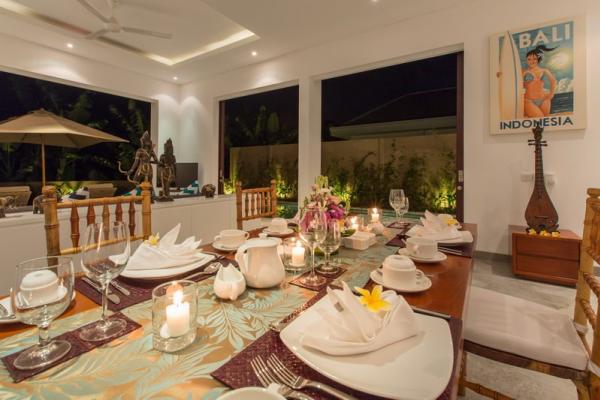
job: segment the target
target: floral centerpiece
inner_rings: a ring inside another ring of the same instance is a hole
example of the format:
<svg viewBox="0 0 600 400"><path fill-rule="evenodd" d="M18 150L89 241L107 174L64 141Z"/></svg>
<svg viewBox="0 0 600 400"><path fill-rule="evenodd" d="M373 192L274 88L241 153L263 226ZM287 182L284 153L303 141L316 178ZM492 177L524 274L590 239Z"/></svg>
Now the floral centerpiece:
<svg viewBox="0 0 600 400"><path fill-rule="evenodd" d="M343 220L346 215L346 205L340 198L332 193L332 189L328 184L328 178L325 176L317 176L316 183L311 186L312 191L305 197L302 208L307 209L319 208L325 212L328 219Z"/></svg>

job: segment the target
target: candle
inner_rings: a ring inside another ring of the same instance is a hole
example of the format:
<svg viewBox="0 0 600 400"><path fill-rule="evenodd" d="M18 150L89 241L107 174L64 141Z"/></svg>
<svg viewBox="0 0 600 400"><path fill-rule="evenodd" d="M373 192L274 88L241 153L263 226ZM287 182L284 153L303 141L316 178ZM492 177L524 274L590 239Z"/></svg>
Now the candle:
<svg viewBox="0 0 600 400"><path fill-rule="evenodd" d="M190 304L187 302L182 302L183 296L182 290L177 290L173 295L173 304L167 306L166 313L166 322L169 335L172 337L182 336L188 332L190 324Z"/></svg>
<svg viewBox="0 0 600 400"><path fill-rule="evenodd" d="M305 249L300 242L297 242L295 247L292 248L292 259L291 264L295 266L300 266L304 265Z"/></svg>
<svg viewBox="0 0 600 400"><path fill-rule="evenodd" d="M372 221L374 223L379 222L379 214L377 208L373 208L373 210L371 216L371 223Z"/></svg>

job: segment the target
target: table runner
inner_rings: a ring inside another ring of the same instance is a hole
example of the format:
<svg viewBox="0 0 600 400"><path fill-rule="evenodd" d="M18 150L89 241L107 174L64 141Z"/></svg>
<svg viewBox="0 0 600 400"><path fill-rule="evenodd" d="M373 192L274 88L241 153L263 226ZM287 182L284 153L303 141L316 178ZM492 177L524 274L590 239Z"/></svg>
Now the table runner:
<svg viewBox="0 0 600 400"><path fill-rule="evenodd" d="M134 305L152 299L152 290L157 286L163 283L177 278L170 278L158 281L139 281L127 279L119 276L116 281L131 292L131 296L126 296L112 286L111 291L119 296L121 300L118 305L108 301L108 308L112 311L119 311ZM82 294L98 304L102 305L102 295L96 290L86 283L80 278L76 278L75 283L75 289ZM214 261L211 261L200 267L194 270L181 275L180 279L203 270ZM201 275L191 279L197 283L215 274L211 275ZM222 264L229 263L237 265L235 261L226 260L226 261L221 260Z"/></svg>
<svg viewBox="0 0 600 400"><path fill-rule="evenodd" d="M324 283L316 287L309 286L302 283L300 280L302 278L309 275L312 271L308 271L300 275L289 282L289 283L300 287L319 292L326 287L337 278L345 273L348 270L340 265L339 271L333 274L323 274L316 271L316 274L325 278L326 280Z"/></svg>
<svg viewBox="0 0 600 400"><path fill-rule="evenodd" d="M127 324L124 331L117 336L102 341L94 342L85 341L79 338L79 332L84 328L90 324L85 325L75 330L69 331L53 338L57 340L67 340L71 345L71 349L65 356L54 362L46 366L31 370L20 370L14 367L14 362L20 353L28 349L29 347L3 357L2 361L9 373L15 383L18 383L24 380L55 367L94 349L104 345L132 332L142 326L124 315L119 313L111 315L108 319L119 318L124 319ZM97 323L93 321L91 324Z"/></svg>
<svg viewBox="0 0 600 400"><path fill-rule="evenodd" d="M368 394L349 388L326 377L309 367L292 353L281 340L277 332L269 330L262 336L251 344L225 364L211 374L216 379L234 389L251 386L262 386L250 366L250 360L259 355L264 358L273 353L287 366L294 372L307 378L328 384L354 396L360 399L371 400L381 400L385 398ZM437 400L445 400L452 398L452 382L455 376L456 368L460 365L459 358L460 339L462 327L462 321L451 317L449 325L453 342L454 362L450 381L443 393L439 396ZM313 305L325 295L327 291L323 290L316 295L302 307L283 320L286 321L295 318L300 312ZM325 393L311 389L305 389L301 392L311 395L317 400L329 400L335 398Z"/></svg>

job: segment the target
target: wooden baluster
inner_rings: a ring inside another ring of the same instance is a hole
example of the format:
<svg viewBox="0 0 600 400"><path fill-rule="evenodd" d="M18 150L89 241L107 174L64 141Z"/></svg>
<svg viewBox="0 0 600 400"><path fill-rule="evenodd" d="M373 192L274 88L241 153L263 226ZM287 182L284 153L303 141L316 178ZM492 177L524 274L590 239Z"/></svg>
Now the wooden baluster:
<svg viewBox="0 0 600 400"><path fill-rule="evenodd" d="M251 193L251 197L250 201L251 207L251 211L250 215L253 216L256 214L256 195L255 193Z"/></svg>
<svg viewBox="0 0 600 400"><path fill-rule="evenodd" d="M71 238L73 247L75 248L79 247L80 232L79 231L79 223L80 219L78 213L78 208L75 203L74 203L71 209L70 224L71 222Z"/></svg>
<svg viewBox="0 0 600 400"><path fill-rule="evenodd" d="M241 182L237 181L239 182L236 182L236 202L237 224L237 228L242 230L243 226L242 219L243 218L242 209L242 198L243 194L242 193Z"/></svg>
<svg viewBox="0 0 600 400"><path fill-rule="evenodd" d="M249 198L250 194L249 193L245 193L244 204L244 215L245 217L249 216Z"/></svg>
<svg viewBox="0 0 600 400"><path fill-rule="evenodd" d="M87 218L86 216L87 221L87 225L90 225L95 223L95 214L94 205L91 201L88 205L87 214Z"/></svg>
<svg viewBox="0 0 600 400"><path fill-rule="evenodd" d="M263 215L265 211L264 206L264 194L263 192L259 192L258 196L259 198L259 214Z"/></svg>
<svg viewBox="0 0 600 400"><path fill-rule="evenodd" d="M102 219L104 234L106 239L110 239L110 215L108 205L109 204L105 203L103 205L102 215Z"/></svg>
<svg viewBox="0 0 600 400"><path fill-rule="evenodd" d="M55 256L60 255L60 241L58 220L57 211L57 207L56 188L53 186L45 186L42 191L44 196L42 203L42 207L44 212L44 217L46 234L47 256Z"/></svg>
<svg viewBox="0 0 600 400"><path fill-rule="evenodd" d="M118 202L116 206L115 213L116 221L121 222L123 221L123 216L122 203Z"/></svg>
<svg viewBox="0 0 600 400"><path fill-rule="evenodd" d="M136 225L135 220L135 201L131 201L129 204L128 214L129 218L129 232L130 236L135 236L135 229Z"/></svg>
<svg viewBox="0 0 600 400"><path fill-rule="evenodd" d="M271 185L270 196L272 197L271 202L271 208L270 212L272 213L274 217L277 215L277 205L276 186L276 182L275 180L271 180Z"/></svg>
<svg viewBox="0 0 600 400"><path fill-rule="evenodd" d="M140 186L142 190L142 234L144 239L148 239L148 238L152 233L152 226L151 219L152 215L151 213L152 191L151 193L152 186L149 182L145 181Z"/></svg>

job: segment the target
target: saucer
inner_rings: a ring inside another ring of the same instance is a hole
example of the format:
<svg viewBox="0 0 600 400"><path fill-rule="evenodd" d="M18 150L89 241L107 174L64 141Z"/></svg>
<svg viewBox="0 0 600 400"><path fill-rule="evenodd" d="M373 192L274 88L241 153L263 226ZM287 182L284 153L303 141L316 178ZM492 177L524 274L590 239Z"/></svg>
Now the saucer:
<svg viewBox="0 0 600 400"><path fill-rule="evenodd" d="M216 241L212 243L212 246L216 249L220 251L227 252L232 252L237 251L237 249L242 245L238 246L227 246L223 245L219 242Z"/></svg>
<svg viewBox="0 0 600 400"><path fill-rule="evenodd" d="M290 228L286 228L285 230L280 232L278 231L272 231L268 229L270 228L266 228L261 232L263 232L271 236L275 236L279 237L282 236L286 236L294 233L294 230Z"/></svg>
<svg viewBox="0 0 600 400"><path fill-rule="evenodd" d="M379 268L374 270L370 273L370 277L375 283L383 286L386 288L392 289L398 291L398 292L413 293L421 292L427 290L432 286L432 282L427 276L423 275L423 278L417 282L415 286L411 287L406 287L387 285L383 283L383 275L379 272Z"/></svg>
<svg viewBox="0 0 600 400"><path fill-rule="evenodd" d="M416 256L409 254L406 248L402 248L398 250L398 254L401 255L405 255L409 257L413 260L420 263L438 263L443 261L447 259L447 255L439 251L437 251L435 256L432 258L424 258Z"/></svg>

